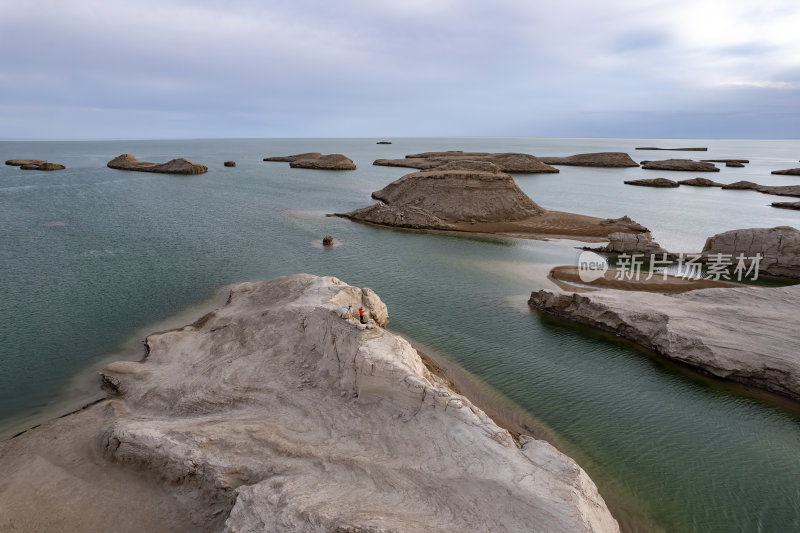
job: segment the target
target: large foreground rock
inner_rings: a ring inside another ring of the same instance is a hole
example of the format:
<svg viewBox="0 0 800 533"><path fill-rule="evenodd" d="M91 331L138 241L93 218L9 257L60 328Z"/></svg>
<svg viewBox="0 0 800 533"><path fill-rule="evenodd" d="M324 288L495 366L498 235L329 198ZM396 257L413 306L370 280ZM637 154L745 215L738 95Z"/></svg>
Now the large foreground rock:
<svg viewBox="0 0 800 533"><path fill-rule="evenodd" d="M699 161L695 161L687 159L670 159L658 161L642 161L642 169L649 170L685 171L710 172L718 172L721 170L712 163Z"/></svg>
<svg viewBox="0 0 800 533"><path fill-rule="evenodd" d="M497 166L502 172L513 173L559 173L558 169L544 163L538 158L529 154L515 153L499 153L477 152L448 151L444 152L427 152L416 154L411 154L402 159L378 159L372 165L405 167L426 170L436 169L448 163L459 160L482 161L489 162Z"/></svg>
<svg viewBox="0 0 800 533"><path fill-rule="evenodd" d="M103 379L119 393L112 403L114 418L97 441L109 460L152 473L179 491L205 498L228 532L471 532L475 531L616 532L618 528L591 480L573 461L542 441L522 437L519 444L467 399L448 389L426 369L419 355L405 340L377 326L370 329L360 325L346 306L362 307L379 325L388 322L386 307L372 290L351 287L335 278L296 274L264 283L246 283L235 286L226 305L189 326L148 336L149 355L141 362L116 362L102 370Z"/></svg>
<svg viewBox="0 0 800 533"><path fill-rule="evenodd" d="M734 230L717 234L707 239L702 252L703 257L707 259L717 254L727 254L735 258L742 254L746 257L753 257L757 254L761 254L760 272L771 275L794 278L800 278L800 231L790 226L781 226L772 228L751 228Z"/></svg>
<svg viewBox="0 0 800 533"><path fill-rule="evenodd" d="M800 298L800 285L780 288L757 287L706 289L670 295L613 290L605 290L588 293L563 293L543 290L532 294L528 304L542 311L614 333L655 351L659 354L717 376L765 389L800 400L800 352L797 335L800 330L800 315L797 311Z"/></svg>
<svg viewBox="0 0 800 533"><path fill-rule="evenodd" d="M175 174L192 175L205 173L209 170L205 165L194 163L183 158L173 159L165 163L140 162L133 156L129 154L123 154L106 163L108 167L114 169L158 173Z"/></svg>
<svg viewBox="0 0 800 533"><path fill-rule="evenodd" d="M589 153L581 154L565 157L539 157L541 161L549 165L581 166L586 167L604 167L613 168L636 167L640 166L627 153L621 152L601 152L599 153Z"/></svg>

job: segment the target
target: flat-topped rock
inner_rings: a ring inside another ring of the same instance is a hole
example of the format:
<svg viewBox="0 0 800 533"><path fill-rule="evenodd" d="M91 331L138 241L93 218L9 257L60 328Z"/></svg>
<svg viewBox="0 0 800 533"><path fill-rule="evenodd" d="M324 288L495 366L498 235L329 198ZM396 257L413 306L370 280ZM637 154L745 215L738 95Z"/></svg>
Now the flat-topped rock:
<svg viewBox="0 0 800 533"><path fill-rule="evenodd" d="M793 169L779 170L773 171L770 173L777 175L800 175L800 168L794 168Z"/></svg>
<svg viewBox="0 0 800 533"><path fill-rule="evenodd" d="M514 221L542 214L546 211L521 191L510 175L502 173L460 169L452 170L436 169L409 174L372 193L372 197L390 206L417 208L441 220L454 222L465 221L496 222Z"/></svg>
<svg viewBox="0 0 800 533"><path fill-rule="evenodd" d="M668 252L653 240L650 232L642 233L622 233L619 232L609 235L609 244L598 250L603 252L614 254L642 254L648 257L653 254L657 255L659 258Z"/></svg>
<svg viewBox="0 0 800 533"><path fill-rule="evenodd" d="M721 186L722 189L741 190L754 190L758 189L759 185L753 182L743 180L728 184L725 184Z"/></svg>
<svg viewBox="0 0 800 533"><path fill-rule="evenodd" d="M698 177L696 178L678 181L678 184L683 185L699 187L721 187L724 185L717 182L706 178Z"/></svg>
<svg viewBox="0 0 800 533"><path fill-rule="evenodd" d="M227 304L186 327L147 336L148 356L142 362L116 362L101 370L104 381L117 392L107 410L112 418L96 440L103 456L123 469L135 468L163 481L164 492L207 503L209 515L215 514L228 532L455 532L476 531L511 532L617 533L619 529L591 480L579 466L547 443L523 435L518 442L465 397L447 388L426 366L408 341L380 327L388 321L387 307L373 291L350 286L335 278L301 274L259 283L245 283L233 286ZM357 320L359 306L375 322L364 325Z"/></svg>
<svg viewBox="0 0 800 533"><path fill-rule="evenodd" d="M326 170L356 170L356 166L351 159L342 154L331 154L315 157L297 158L289 164L291 168L319 169Z"/></svg>
<svg viewBox="0 0 800 533"><path fill-rule="evenodd" d="M205 173L209 170L205 165L194 163L183 158L173 159L165 163L140 162L133 156L129 154L123 154L108 162L107 166L112 169L158 173L173 174L192 175Z"/></svg>
<svg viewBox="0 0 800 533"><path fill-rule="evenodd" d="M495 164L489 161L480 161L464 159L458 159L449 161L439 166L435 167L435 169L440 171L457 170L468 170L492 173L496 174L501 172L501 169Z"/></svg>
<svg viewBox="0 0 800 533"><path fill-rule="evenodd" d="M717 254L725 254L735 258L742 254L747 258L753 257L757 254L761 255L759 267L760 272L770 275L793 278L800 278L800 231L790 226L781 226L772 228L747 228L720 233L708 238L701 253L703 258L707 259Z"/></svg>
<svg viewBox="0 0 800 533"><path fill-rule="evenodd" d="M499 153L477 152L449 151L445 152L427 152L416 154L411 154L401 159L377 159L372 165L404 167L426 170L437 168L447 163L460 160L487 161L497 166L502 172L513 173L559 173L558 169L544 163L538 158L529 154L515 153Z"/></svg>
<svg viewBox="0 0 800 533"><path fill-rule="evenodd" d="M706 147L692 147L670 148L648 147L636 147L635 150L663 151L706 151L709 149Z"/></svg>
<svg viewBox="0 0 800 533"><path fill-rule="evenodd" d="M745 166L744 164L739 162L733 161L728 161L724 163L726 167L741 168Z"/></svg>
<svg viewBox="0 0 800 533"><path fill-rule="evenodd" d="M66 169L65 165L47 162L43 162L41 163L29 163L21 165L19 169L26 170L51 171Z"/></svg>
<svg viewBox="0 0 800 533"><path fill-rule="evenodd" d="M393 143L389 141L379 141L375 143L379 145L389 145Z"/></svg>
<svg viewBox="0 0 800 533"><path fill-rule="evenodd" d="M624 181L625 184L638 186L642 186L662 188L670 188L679 187L679 184L675 181L664 178L655 178L653 179L646 179L630 180Z"/></svg>
<svg viewBox="0 0 800 533"><path fill-rule="evenodd" d="M746 164L751 162L747 159L702 159L701 161L705 162L718 163L739 163Z"/></svg>
<svg viewBox="0 0 800 533"><path fill-rule="evenodd" d="M756 190L761 193L773 195L795 197L800 197L800 185L772 186L760 185Z"/></svg>
<svg viewBox="0 0 800 533"><path fill-rule="evenodd" d="M598 153L589 153L581 154L565 157L539 157L541 161L549 165L556 165L615 168L634 167L640 166L627 153L621 152L600 152Z"/></svg>
<svg viewBox="0 0 800 533"><path fill-rule="evenodd" d="M800 299L800 285L780 288L750 287L705 289L671 295L615 290L604 290L582 293L542 291L532 293L529 304L541 311L611 332L637 343L661 355L719 377L736 381L785 395L800 401L800 352L796 333L800 330L800 315L797 311L797 303Z"/></svg>
<svg viewBox="0 0 800 533"><path fill-rule="evenodd" d="M778 208L787 209L800 210L800 202L773 202L770 206Z"/></svg>
<svg viewBox="0 0 800 533"><path fill-rule="evenodd" d="M695 161L687 159L668 159L657 161L641 161L642 169L649 170L689 171L708 172L719 172L720 169L716 167L713 163L699 161Z"/></svg>
<svg viewBox="0 0 800 533"><path fill-rule="evenodd" d="M10 159L5 161L5 164L11 166L34 165L38 165L43 164L48 162L46 160L38 159Z"/></svg>
<svg viewBox="0 0 800 533"><path fill-rule="evenodd" d="M292 162L299 159L305 159L321 157L324 154L317 152L307 152L309 153L304 153L286 156L275 156L271 157L263 158L263 161L270 162Z"/></svg>

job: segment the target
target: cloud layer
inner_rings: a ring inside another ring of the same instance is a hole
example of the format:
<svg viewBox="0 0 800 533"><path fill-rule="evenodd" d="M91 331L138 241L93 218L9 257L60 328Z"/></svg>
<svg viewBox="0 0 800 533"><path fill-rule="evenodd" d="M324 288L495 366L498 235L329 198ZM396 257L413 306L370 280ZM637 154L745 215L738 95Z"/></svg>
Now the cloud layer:
<svg viewBox="0 0 800 533"><path fill-rule="evenodd" d="M592 2L583 0L555 3L517 1L481 2L469 0L367 2L352 0L338 2L229 0L91 1L68 3L57 1L19 2L0 0L0 45L4 51L0 76L0 138L107 138L423 135L465 135L800 138L800 10L795 1L656 0Z"/></svg>

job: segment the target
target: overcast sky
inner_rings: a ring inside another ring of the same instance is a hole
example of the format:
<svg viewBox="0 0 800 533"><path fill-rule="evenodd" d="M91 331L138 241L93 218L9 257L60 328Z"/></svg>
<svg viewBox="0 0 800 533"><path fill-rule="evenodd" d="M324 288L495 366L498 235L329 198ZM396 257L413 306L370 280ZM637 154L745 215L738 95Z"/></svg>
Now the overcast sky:
<svg viewBox="0 0 800 533"><path fill-rule="evenodd" d="M149 138L359 136L485 136L800 138L800 2L796 0L632 0L491 1L405 0L400 1L114 0L48 1L0 0L0 138Z"/></svg>

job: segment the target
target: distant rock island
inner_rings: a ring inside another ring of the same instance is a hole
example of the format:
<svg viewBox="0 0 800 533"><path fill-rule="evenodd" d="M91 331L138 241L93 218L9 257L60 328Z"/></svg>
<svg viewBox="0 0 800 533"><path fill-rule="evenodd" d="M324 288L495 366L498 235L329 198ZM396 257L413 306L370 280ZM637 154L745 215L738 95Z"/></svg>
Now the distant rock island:
<svg viewBox="0 0 800 533"><path fill-rule="evenodd" d="M0 469L3 473L4 523L25 524L30 531L48 531L44 524L58 524L58 531L179 531L376 533L383 532L520 532L619 533L619 527L589 476L573 461L546 442L506 431L429 367L408 341L382 328L390 320L386 306L373 291L350 286L336 278L298 274L269 281L235 285L225 305L184 327L148 335L144 360L114 362L101 371L109 397L92 406L0 442ZM358 321L358 308L364 308L367 324Z"/></svg>
<svg viewBox="0 0 800 533"><path fill-rule="evenodd" d="M793 169L779 170L773 171L770 173L777 175L800 175L800 168L791 168Z"/></svg>
<svg viewBox="0 0 800 533"><path fill-rule="evenodd" d="M662 188L672 188L679 187L679 183L665 178L656 178L652 179L646 179L630 180L624 181L625 184L638 186L642 186Z"/></svg>
<svg viewBox="0 0 800 533"><path fill-rule="evenodd" d="M287 156L275 156L262 159L267 162L289 162L291 168L300 168L330 170L356 170L356 166L351 159L342 154L334 154L324 155L318 152L305 153Z"/></svg>
<svg viewBox="0 0 800 533"><path fill-rule="evenodd" d="M687 159L667 159L669 160L651 161L641 161L642 169L649 170L682 171L714 172L718 172L721 170L712 163L699 161L695 161Z"/></svg>
<svg viewBox="0 0 800 533"><path fill-rule="evenodd" d="M23 170L30 170L49 171L62 170L66 168L64 165L55 163L50 163L45 160L35 159L11 159L5 161L5 164L11 166L18 166Z"/></svg>
<svg viewBox="0 0 800 533"><path fill-rule="evenodd" d="M602 238L616 232L646 232L647 229L626 217L615 219L605 219L544 209L523 193L509 174L500 171L497 164L484 160L454 159L435 169L407 174L371 195L379 202L371 206L335 215L361 222L412 229L443 230L506 234L520 236L575 236L592 239Z"/></svg>
<svg viewBox="0 0 800 533"><path fill-rule="evenodd" d="M549 165L581 166L584 167L600 167L613 168L636 167L640 166L627 153L621 152L600 152L598 153L592 153L578 154L566 157L538 157L541 161Z"/></svg>
<svg viewBox="0 0 800 533"><path fill-rule="evenodd" d="M427 152L407 155L402 159L377 159L372 165L415 168L422 170L430 170L451 162L461 160L480 161L489 162L497 166L502 172L513 173L559 173L558 169L544 163L538 158L529 154L517 153L500 153L478 152L447 151L443 152Z"/></svg>
<svg viewBox="0 0 800 533"><path fill-rule="evenodd" d="M717 182L709 179L700 177L696 177L696 178L678 181L678 184L683 185L701 187L721 187L724 185Z"/></svg>
<svg viewBox="0 0 800 533"><path fill-rule="evenodd" d="M770 205L773 207L787 209L800 210L800 202L774 202Z"/></svg>
<svg viewBox="0 0 800 533"><path fill-rule="evenodd" d="M634 149L639 150L662 151L706 151L709 149L706 147L693 147L671 148L647 147L637 147Z"/></svg>
<svg viewBox="0 0 800 533"><path fill-rule="evenodd" d="M173 174L192 175L205 173L209 170L205 165L194 163L183 158L173 159L165 163L140 162L133 156L129 154L123 154L108 162L107 166L112 169L147 172Z"/></svg>
<svg viewBox="0 0 800 533"><path fill-rule="evenodd" d="M379 141L375 143L379 145L389 145L393 143L389 141Z"/></svg>

